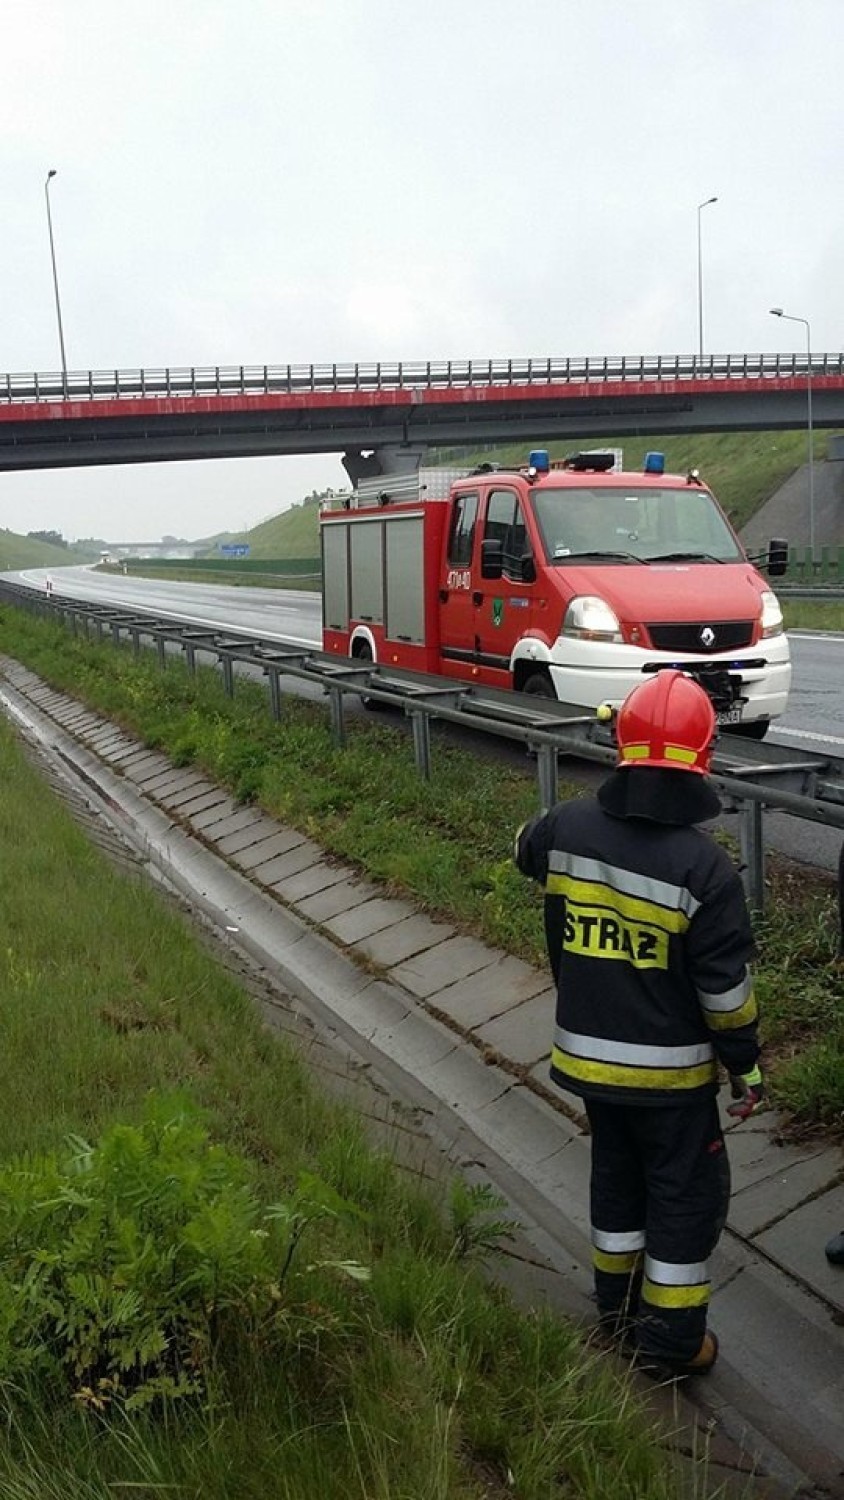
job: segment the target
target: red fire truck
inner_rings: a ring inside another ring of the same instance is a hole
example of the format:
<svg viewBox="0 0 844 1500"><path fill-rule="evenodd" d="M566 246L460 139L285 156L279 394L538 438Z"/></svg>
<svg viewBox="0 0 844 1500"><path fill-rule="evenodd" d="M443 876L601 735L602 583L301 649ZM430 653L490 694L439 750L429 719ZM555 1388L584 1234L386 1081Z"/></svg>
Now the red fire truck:
<svg viewBox="0 0 844 1500"><path fill-rule="evenodd" d="M549 697L583 708L619 704L643 676L669 666L688 671L706 687L724 727L759 738L786 704L792 667L778 599L750 560L719 505L695 471L683 476L665 474L662 454L648 453L641 473L618 470L612 452L582 453L552 464L545 449L533 451L525 467L509 469L486 463L470 473L429 469L362 480L341 508L321 513L324 650L363 660ZM774 577L786 571L787 545L776 540L769 547L765 570Z"/></svg>

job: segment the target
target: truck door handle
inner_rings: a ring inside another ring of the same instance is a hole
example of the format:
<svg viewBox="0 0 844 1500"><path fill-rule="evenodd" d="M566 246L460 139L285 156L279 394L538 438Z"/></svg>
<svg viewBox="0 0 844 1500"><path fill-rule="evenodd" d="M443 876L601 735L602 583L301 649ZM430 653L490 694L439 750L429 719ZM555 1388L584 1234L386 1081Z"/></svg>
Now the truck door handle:
<svg viewBox="0 0 844 1500"><path fill-rule="evenodd" d="M440 602L444 604L448 601L449 595L449 591L442 587L439 591L439 598Z"/></svg>
<svg viewBox="0 0 844 1500"><path fill-rule="evenodd" d="M473 605L479 606L483 603L484 596L482 592L477 590L473 592L472 599Z"/></svg>

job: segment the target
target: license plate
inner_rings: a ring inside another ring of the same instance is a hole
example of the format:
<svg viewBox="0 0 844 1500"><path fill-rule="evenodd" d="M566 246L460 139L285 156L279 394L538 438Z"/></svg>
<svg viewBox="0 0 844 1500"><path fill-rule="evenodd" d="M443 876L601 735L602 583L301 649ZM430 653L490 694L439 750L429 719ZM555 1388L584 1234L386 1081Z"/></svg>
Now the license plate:
<svg viewBox="0 0 844 1500"><path fill-rule="evenodd" d="M742 721L742 711L741 706L735 706L728 709L720 711L716 714L716 719L718 724L723 726L737 724Z"/></svg>

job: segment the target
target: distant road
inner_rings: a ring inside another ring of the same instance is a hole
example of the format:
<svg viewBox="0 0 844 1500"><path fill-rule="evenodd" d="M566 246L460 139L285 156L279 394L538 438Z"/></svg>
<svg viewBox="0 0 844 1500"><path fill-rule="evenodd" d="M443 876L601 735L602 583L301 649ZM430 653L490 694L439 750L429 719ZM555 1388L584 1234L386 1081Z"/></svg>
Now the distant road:
<svg viewBox="0 0 844 1500"><path fill-rule="evenodd" d="M321 596L314 592L208 585L104 574L85 567L60 568L50 571L56 593L96 602L134 608L146 614L161 615L220 630L244 630L266 639L277 638L321 649ZM788 711L770 731L771 741L802 751L844 757L844 635L800 630L789 633L794 669ZM839 831L770 812L766 822L768 845L818 868L836 870L841 843ZM2 575L43 590L48 570L37 568ZM507 745L501 754L512 756L513 748Z"/></svg>

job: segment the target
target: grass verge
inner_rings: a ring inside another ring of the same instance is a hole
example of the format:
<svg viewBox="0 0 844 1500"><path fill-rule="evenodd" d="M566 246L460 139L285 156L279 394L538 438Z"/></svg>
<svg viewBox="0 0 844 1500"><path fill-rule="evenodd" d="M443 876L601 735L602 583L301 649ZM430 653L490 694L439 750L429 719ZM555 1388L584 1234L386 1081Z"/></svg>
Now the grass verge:
<svg viewBox="0 0 844 1500"><path fill-rule="evenodd" d="M417 777L406 727L371 719L349 722L347 747L335 749L323 707L288 696L282 724L269 718L264 686L239 679L233 700L225 697L219 675L210 669L191 677L178 659L161 671L152 651L136 660L129 648L89 642L55 625L7 608L0 616L0 649L22 661L54 685L77 696L184 765L195 763L244 802L254 801L397 894L410 896L420 907L538 966L546 964L539 893L515 871L511 857L513 831L536 809L533 775L505 769L469 752L438 744L435 777L430 783ZM756 971L771 1094L801 1128L844 1132L844 970L838 958L839 925L834 878L771 858L766 916L758 922L759 956ZM562 785L562 797L579 795L577 787Z"/></svg>
<svg viewBox="0 0 844 1500"><path fill-rule="evenodd" d="M117 872L46 790L6 726L0 723L0 799L4 1109L0 1118L0 1379L4 1408L0 1440L0 1493L8 1500L111 1500L124 1493L245 1500L487 1500L515 1493L525 1500L675 1500L679 1495L715 1498L704 1464L679 1471L625 1377L583 1345L574 1329L543 1308L521 1311L482 1274L478 1261L499 1237L495 1201L457 1185L438 1198L366 1143L358 1118L316 1090L296 1052L265 1031L248 996L197 942L181 913L147 883ZM169 672L157 682L142 668L123 707L126 719L157 702L157 743L188 684ZM264 1300L243 1276L244 1244L261 1256L259 1209L260 1204L289 1236L274 1251L278 1268ZM212 731L206 750L217 766L229 763L226 706L203 681L187 717ZM74 667L116 707L123 661L75 646ZM162 1337L144 1321L151 1281L176 1307ZM148 1403L132 1410L123 1395L157 1379ZM40 644L57 662L64 644L48 631ZM156 1375L157 1361L182 1377L181 1390ZM349 1266L366 1267L368 1280L348 1279ZM171 1368L181 1329L182 1370Z"/></svg>

